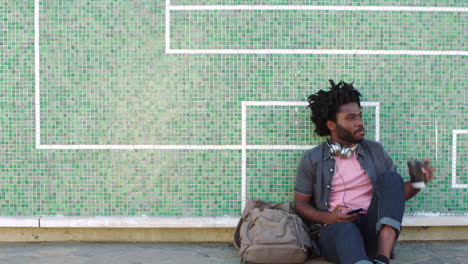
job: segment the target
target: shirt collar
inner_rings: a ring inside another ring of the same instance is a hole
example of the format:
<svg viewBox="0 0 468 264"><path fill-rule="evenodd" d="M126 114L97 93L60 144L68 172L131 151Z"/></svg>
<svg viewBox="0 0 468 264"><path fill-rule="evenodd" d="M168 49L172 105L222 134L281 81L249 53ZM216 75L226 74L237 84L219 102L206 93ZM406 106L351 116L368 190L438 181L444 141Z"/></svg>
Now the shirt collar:
<svg viewBox="0 0 468 264"><path fill-rule="evenodd" d="M367 153L365 149L362 145L361 143L358 143L358 148L357 146L356 152L358 156L363 156L363 157L367 156Z"/></svg>
<svg viewBox="0 0 468 264"><path fill-rule="evenodd" d="M333 159L331 158L333 158L329 150L328 143L329 142L324 142L323 144L322 142L323 150L323 156L322 154L323 160Z"/></svg>

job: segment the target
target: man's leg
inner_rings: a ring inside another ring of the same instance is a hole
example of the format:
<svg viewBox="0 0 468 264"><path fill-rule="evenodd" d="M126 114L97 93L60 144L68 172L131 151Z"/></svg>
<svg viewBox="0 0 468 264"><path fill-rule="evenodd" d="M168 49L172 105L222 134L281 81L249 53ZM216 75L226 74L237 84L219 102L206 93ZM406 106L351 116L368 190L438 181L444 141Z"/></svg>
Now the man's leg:
<svg viewBox="0 0 468 264"><path fill-rule="evenodd" d="M378 255L382 255L389 258L399 234L401 230L401 224L405 207L405 202L404 185L401 176L394 172L385 172L379 180L376 185L371 203L366 216L363 220L364 228L364 237L367 254L371 257Z"/></svg>
<svg viewBox="0 0 468 264"><path fill-rule="evenodd" d="M390 226L384 225L381 229L379 233L378 240L378 244L377 251L376 255L382 255L390 259L390 256L395 243L397 238L397 230Z"/></svg>
<svg viewBox="0 0 468 264"><path fill-rule="evenodd" d="M351 264L357 263L361 264L367 263L371 263L367 257L361 232L355 224L350 222L342 222L328 225L321 231L319 239L321 250L321 255L328 261L336 263L347 263Z"/></svg>

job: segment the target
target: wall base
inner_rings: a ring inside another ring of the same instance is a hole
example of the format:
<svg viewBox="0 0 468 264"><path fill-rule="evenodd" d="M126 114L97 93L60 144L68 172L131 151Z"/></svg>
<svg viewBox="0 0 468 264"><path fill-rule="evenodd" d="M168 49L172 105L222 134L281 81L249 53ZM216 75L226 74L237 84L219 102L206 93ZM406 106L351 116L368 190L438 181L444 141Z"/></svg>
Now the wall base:
<svg viewBox="0 0 468 264"><path fill-rule="evenodd" d="M47 242L70 241L93 242L228 242L232 242L232 235L235 228L63 228L10 227L6 228L0 228L0 241L5 242ZM398 241L457 240L468 240L468 226L443 226L441 227L434 226L430 227L404 227Z"/></svg>

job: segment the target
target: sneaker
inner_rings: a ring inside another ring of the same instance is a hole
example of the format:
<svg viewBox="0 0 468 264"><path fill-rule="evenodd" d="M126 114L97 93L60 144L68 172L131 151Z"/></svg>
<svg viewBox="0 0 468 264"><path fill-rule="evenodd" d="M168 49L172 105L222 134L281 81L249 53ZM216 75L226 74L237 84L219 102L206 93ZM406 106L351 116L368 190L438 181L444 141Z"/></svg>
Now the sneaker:
<svg viewBox="0 0 468 264"><path fill-rule="evenodd" d="M390 262L388 258L382 255L378 255L378 256L374 258L373 263L378 264L390 264Z"/></svg>

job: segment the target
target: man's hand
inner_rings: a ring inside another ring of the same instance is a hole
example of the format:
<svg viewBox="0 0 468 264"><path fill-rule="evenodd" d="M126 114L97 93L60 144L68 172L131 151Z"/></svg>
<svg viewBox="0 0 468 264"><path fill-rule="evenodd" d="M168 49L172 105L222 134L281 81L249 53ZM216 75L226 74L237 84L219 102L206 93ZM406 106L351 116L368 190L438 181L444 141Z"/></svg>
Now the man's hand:
<svg viewBox="0 0 468 264"><path fill-rule="evenodd" d="M434 169L430 166L430 159L426 158L422 167L421 166L421 170L425 178L426 183L430 182L433 178ZM414 188L412 185L411 181L407 181L404 186L405 190L405 199L408 200L415 196L421 189Z"/></svg>
<svg viewBox="0 0 468 264"><path fill-rule="evenodd" d="M422 173L424 174L426 183L427 182L430 182L433 178L433 174L434 170L430 165L430 161L427 157L424 161L424 164L422 168L421 166Z"/></svg>
<svg viewBox="0 0 468 264"><path fill-rule="evenodd" d="M357 219L358 215L358 213L356 213L348 215L342 213L342 211L348 211L352 209L345 206L339 205L338 205L329 213L330 215L325 223L326 224L333 224L339 222L352 222Z"/></svg>
<svg viewBox="0 0 468 264"><path fill-rule="evenodd" d="M313 196L309 195L306 195L295 192L295 209L298 214L304 219L325 224L331 224L339 222L350 222L354 221L358 217L358 213L347 215L342 212L342 210L347 211L351 210L348 207L339 205L332 210L331 212L326 210L319 210L309 204Z"/></svg>

